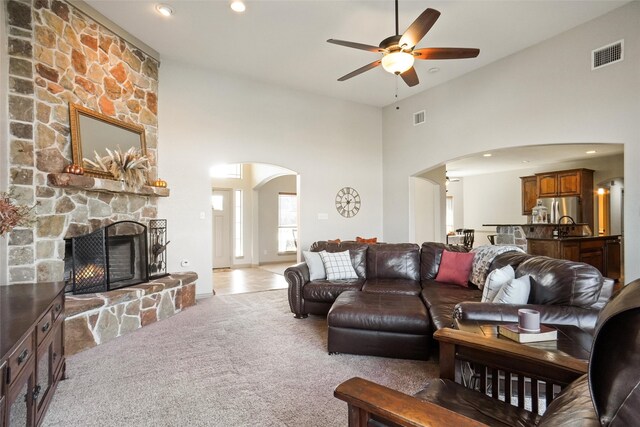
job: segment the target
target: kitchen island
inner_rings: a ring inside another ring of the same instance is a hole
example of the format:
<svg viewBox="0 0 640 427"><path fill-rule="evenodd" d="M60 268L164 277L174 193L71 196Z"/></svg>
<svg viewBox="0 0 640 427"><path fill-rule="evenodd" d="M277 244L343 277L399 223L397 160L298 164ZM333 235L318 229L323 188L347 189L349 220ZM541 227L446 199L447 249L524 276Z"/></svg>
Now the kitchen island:
<svg viewBox="0 0 640 427"><path fill-rule="evenodd" d="M584 223L568 224L555 224L543 223L541 224L482 224L488 227L496 227L495 243L518 246L529 254L547 256L554 258L583 262L594 266L606 277L617 280L621 277L621 235L592 236L590 225ZM554 238L554 231L559 236Z"/></svg>
<svg viewBox="0 0 640 427"><path fill-rule="evenodd" d="M621 273L621 235L608 235L606 236L571 236L560 238L527 238L527 253L534 255L542 255L562 259L583 262L591 265L595 267L606 277L616 280L620 279Z"/></svg>
<svg viewBox="0 0 640 427"><path fill-rule="evenodd" d="M484 227L496 227L496 234L494 240L497 245L513 245L527 251L527 241L531 238L552 238L556 229L558 235L566 237L591 236L591 229L589 225L585 223L559 224L539 223L541 224L513 224L495 223L493 224L483 224Z"/></svg>

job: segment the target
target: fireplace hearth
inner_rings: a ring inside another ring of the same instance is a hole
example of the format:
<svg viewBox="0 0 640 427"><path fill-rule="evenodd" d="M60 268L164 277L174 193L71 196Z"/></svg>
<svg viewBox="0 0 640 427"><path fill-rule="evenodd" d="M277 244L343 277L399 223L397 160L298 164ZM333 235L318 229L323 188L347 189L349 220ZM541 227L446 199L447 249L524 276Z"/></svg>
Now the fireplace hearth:
<svg viewBox="0 0 640 427"><path fill-rule="evenodd" d="M76 237L67 240L67 256L65 260L65 277L67 281L67 292L78 294L104 292L149 281L148 243L147 234L147 227L143 224L133 221L120 221L97 230L91 233Z"/></svg>

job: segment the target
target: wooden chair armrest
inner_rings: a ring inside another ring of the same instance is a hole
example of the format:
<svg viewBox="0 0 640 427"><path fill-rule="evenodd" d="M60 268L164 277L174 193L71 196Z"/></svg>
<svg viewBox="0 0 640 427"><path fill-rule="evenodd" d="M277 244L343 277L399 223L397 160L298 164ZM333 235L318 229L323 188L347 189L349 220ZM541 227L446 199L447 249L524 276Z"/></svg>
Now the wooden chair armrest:
<svg viewBox="0 0 640 427"><path fill-rule="evenodd" d="M465 331L448 328L444 328L435 332L434 337L442 344L451 344L459 349L463 348L488 353L497 358L514 365L521 363L535 365L543 369L549 368L562 370L577 377L586 373L588 369L588 362L566 355L528 346L515 342L500 340Z"/></svg>
<svg viewBox="0 0 640 427"><path fill-rule="evenodd" d="M354 377L338 385L334 392L335 397L346 402L349 409L349 427L366 427L370 418L373 415L401 426L409 426L413 427L424 426L455 426L466 427L487 425L434 404L405 394L389 388L358 377Z"/></svg>

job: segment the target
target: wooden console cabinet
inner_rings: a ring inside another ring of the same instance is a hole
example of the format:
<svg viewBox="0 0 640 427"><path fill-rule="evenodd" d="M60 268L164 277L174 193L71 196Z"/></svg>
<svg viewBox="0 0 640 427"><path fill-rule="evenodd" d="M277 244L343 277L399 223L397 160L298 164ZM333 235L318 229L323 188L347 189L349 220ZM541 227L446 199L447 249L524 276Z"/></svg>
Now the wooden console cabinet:
<svg viewBox="0 0 640 427"><path fill-rule="evenodd" d="M616 280L620 278L621 274L621 246L619 236L601 236L599 237L582 237L559 239L538 239L532 238L527 240L528 253L534 255L541 255L561 259L582 262L592 265L600 271L603 276Z"/></svg>
<svg viewBox="0 0 640 427"><path fill-rule="evenodd" d="M65 369L64 344L64 282L49 282L45 283L0 286L0 369L2 381L0 388L0 426L17 427L40 425L58 382L64 377Z"/></svg>

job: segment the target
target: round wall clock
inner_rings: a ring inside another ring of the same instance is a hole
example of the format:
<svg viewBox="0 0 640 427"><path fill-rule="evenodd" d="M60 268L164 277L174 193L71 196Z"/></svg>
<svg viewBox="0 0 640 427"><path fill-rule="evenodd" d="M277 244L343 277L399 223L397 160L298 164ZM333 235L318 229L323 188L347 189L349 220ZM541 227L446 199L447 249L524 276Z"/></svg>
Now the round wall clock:
<svg viewBox="0 0 640 427"><path fill-rule="evenodd" d="M343 216L347 218L353 217L359 212L361 204L360 196L356 190L350 187L345 187L340 189L336 195L335 201L335 205L338 212Z"/></svg>

